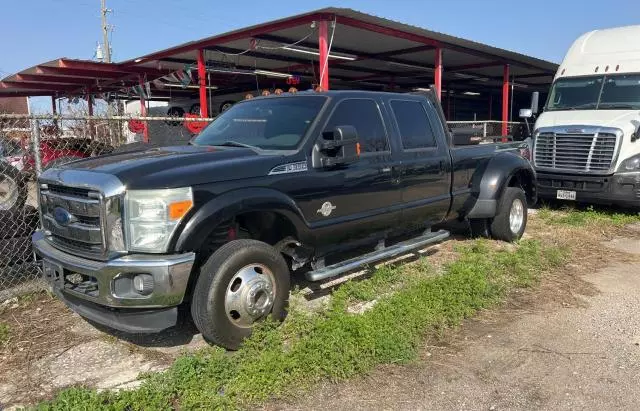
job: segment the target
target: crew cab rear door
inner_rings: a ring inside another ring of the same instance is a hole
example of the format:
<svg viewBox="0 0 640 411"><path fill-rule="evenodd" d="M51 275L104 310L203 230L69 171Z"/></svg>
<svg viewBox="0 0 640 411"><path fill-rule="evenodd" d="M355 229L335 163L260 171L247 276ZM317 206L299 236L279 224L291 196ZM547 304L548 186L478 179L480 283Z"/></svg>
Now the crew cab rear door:
<svg viewBox="0 0 640 411"><path fill-rule="evenodd" d="M406 97L390 97L388 101L389 111L394 120L397 137L396 141L400 143L398 150L400 187L402 200L402 209L401 222L405 228L427 226L443 221L450 209L451 160L447 142L441 122L431 102L423 97L406 95Z"/></svg>

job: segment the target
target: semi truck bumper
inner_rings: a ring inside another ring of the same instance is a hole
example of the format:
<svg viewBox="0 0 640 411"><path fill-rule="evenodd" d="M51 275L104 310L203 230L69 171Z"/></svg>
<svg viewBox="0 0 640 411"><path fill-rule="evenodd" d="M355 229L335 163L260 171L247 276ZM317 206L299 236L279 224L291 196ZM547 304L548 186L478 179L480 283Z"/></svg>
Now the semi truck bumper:
<svg viewBox="0 0 640 411"><path fill-rule="evenodd" d="M35 252L42 258L44 279L51 287L54 293L74 311L90 320L124 332L139 333L157 332L175 325L178 319L178 305L183 302L189 278L195 257L193 253L173 255L129 255L107 261L96 261L75 256L53 247L45 238L43 232L37 231L32 239Z"/></svg>
<svg viewBox="0 0 640 411"><path fill-rule="evenodd" d="M554 199L570 196L575 193L575 202L590 203L608 205L615 205L632 208L640 208L640 172L634 173L622 173L605 176L591 176L537 172L537 190L539 198Z"/></svg>

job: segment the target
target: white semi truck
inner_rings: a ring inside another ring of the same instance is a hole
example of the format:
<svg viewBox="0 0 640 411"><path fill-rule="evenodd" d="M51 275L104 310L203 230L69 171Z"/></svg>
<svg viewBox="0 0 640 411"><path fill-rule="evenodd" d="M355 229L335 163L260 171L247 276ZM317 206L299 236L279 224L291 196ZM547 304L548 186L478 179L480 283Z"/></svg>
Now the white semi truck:
<svg viewBox="0 0 640 411"><path fill-rule="evenodd" d="M538 197L591 203L612 204L640 209L640 25L588 32L580 37L571 46L557 72L544 109L535 122L533 160L537 175Z"/></svg>

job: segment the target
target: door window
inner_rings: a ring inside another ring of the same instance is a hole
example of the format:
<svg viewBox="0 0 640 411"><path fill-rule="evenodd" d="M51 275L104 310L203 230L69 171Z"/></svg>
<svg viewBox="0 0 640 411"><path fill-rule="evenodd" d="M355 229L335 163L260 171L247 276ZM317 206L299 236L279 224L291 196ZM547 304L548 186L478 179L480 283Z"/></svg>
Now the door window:
<svg viewBox="0 0 640 411"><path fill-rule="evenodd" d="M325 132L332 133L337 126L354 126L358 134L361 152L370 152L389 151L389 146L387 136L378 106L374 100L368 99L347 99L339 103L332 114L324 130Z"/></svg>
<svg viewBox="0 0 640 411"><path fill-rule="evenodd" d="M395 100L390 103L394 115L396 119L401 137L403 148L407 150L412 149L429 148L436 147L436 142L434 133L422 103L417 101L405 101Z"/></svg>

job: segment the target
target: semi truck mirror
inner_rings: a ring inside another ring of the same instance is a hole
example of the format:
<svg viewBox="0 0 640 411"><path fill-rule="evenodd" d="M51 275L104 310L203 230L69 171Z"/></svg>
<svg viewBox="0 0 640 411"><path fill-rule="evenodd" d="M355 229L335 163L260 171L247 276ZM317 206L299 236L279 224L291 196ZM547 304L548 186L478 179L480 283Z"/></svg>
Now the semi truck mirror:
<svg viewBox="0 0 640 411"><path fill-rule="evenodd" d="M539 92L536 91L532 93L531 104L531 110L532 114L537 114L539 111Z"/></svg>
<svg viewBox="0 0 640 411"><path fill-rule="evenodd" d="M527 108L525 109L520 109L519 112L519 117L522 118L531 118L533 114L532 109Z"/></svg>

